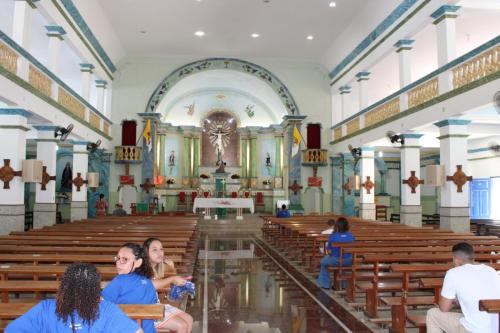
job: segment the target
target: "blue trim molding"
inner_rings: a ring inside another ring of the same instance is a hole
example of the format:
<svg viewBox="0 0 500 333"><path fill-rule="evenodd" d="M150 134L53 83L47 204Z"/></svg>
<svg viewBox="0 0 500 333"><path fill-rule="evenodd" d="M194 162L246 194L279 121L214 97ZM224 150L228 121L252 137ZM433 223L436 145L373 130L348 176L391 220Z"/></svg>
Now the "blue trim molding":
<svg viewBox="0 0 500 333"><path fill-rule="evenodd" d="M462 126L467 125L472 122L470 120L460 119L447 119L434 123L434 125L440 128L447 126L454 125Z"/></svg>
<svg viewBox="0 0 500 333"><path fill-rule="evenodd" d="M107 81L103 80L95 80L96 87L106 88L107 84Z"/></svg>
<svg viewBox="0 0 500 333"><path fill-rule="evenodd" d="M356 73L356 75L355 75L357 79L357 81L368 80L371 73L371 72L366 71L363 71Z"/></svg>
<svg viewBox="0 0 500 333"><path fill-rule="evenodd" d="M18 108L0 108L0 115L14 115L23 116L27 118L29 118L31 115L32 114L28 111L24 109Z"/></svg>
<svg viewBox="0 0 500 333"><path fill-rule="evenodd" d="M23 57L25 58L38 69L54 81L77 99L89 109L110 124L112 124L111 120L109 119L101 113L93 106L65 83L28 52L28 51L19 45L6 34L0 30L0 40L4 41L8 45L12 48Z"/></svg>
<svg viewBox="0 0 500 333"><path fill-rule="evenodd" d="M55 125L36 125L32 127L34 128L38 131L53 131L57 129L59 127Z"/></svg>
<svg viewBox="0 0 500 333"><path fill-rule="evenodd" d="M57 37L61 39L62 39L62 36L66 34L66 32L63 28L63 27L55 25L47 25L45 27L47 31L47 36L52 37Z"/></svg>
<svg viewBox="0 0 500 333"><path fill-rule="evenodd" d="M461 8L460 6L452 5L444 5L440 7L435 11L431 14L431 17L436 20L441 17L445 15L450 14L456 15L456 12Z"/></svg>
<svg viewBox="0 0 500 333"><path fill-rule="evenodd" d="M83 141L71 140L68 142L74 145L86 145L90 143L89 141Z"/></svg>
<svg viewBox="0 0 500 333"><path fill-rule="evenodd" d="M343 85L345 86L338 87L340 88L338 89L340 93L340 94L349 93L351 92L351 86L347 85Z"/></svg>
<svg viewBox="0 0 500 333"><path fill-rule="evenodd" d="M397 49L404 47L410 47L414 44L415 40L407 39L403 39L401 40L400 40L394 44L394 47L399 48Z"/></svg>
<svg viewBox="0 0 500 333"><path fill-rule="evenodd" d="M329 74L330 79L332 79L336 76L351 62L360 54L365 50L393 24L405 13L414 5L419 1L417 0L403 0L401 4L396 7L375 29L356 46L354 50L349 53Z"/></svg>
<svg viewBox="0 0 500 333"><path fill-rule="evenodd" d="M88 72L92 73L94 69L95 68L93 64L87 63L81 63L80 66L80 71L83 72Z"/></svg>
<svg viewBox="0 0 500 333"><path fill-rule="evenodd" d="M173 86L183 79L191 75L210 70L224 69L242 72L253 76L263 81L271 87L281 100L289 114L294 114L299 115L299 108L288 89L275 75L266 69L256 64L243 60L232 58L210 58L190 63L178 68L172 72L161 82L152 95L149 100L145 111L149 113L154 113L157 107Z"/></svg>
<svg viewBox="0 0 500 333"><path fill-rule="evenodd" d="M91 30L72 1L73 0L60 0L63 5L76 24L77 24L81 31L90 43L111 72L113 73L117 70L115 66Z"/></svg>
<svg viewBox="0 0 500 333"><path fill-rule="evenodd" d="M400 135L402 137L406 139L412 139L410 138L417 139L422 138L423 134L409 133L404 133Z"/></svg>
<svg viewBox="0 0 500 333"><path fill-rule="evenodd" d="M467 152L470 153L486 152L491 151L491 148L489 147L481 147L483 148L468 149Z"/></svg>

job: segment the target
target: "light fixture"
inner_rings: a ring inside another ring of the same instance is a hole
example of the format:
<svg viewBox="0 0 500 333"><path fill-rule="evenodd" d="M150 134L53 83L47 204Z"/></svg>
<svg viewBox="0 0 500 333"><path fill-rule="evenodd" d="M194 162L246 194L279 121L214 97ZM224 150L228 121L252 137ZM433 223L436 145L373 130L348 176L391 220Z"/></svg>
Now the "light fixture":
<svg viewBox="0 0 500 333"><path fill-rule="evenodd" d="M314 38L314 36L310 35L308 35L307 38L307 40L313 40Z"/></svg>
<svg viewBox="0 0 500 333"><path fill-rule="evenodd" d="M141 35L142 34L146 34L146 31L144 30L140 30Z"/></svg>
<svg viewBox="0 0 500 333"><path fill-rule="evenodd" d="M426 169L426 174L425 185L430 186L440 186L444 185L445 177L445 173L444 166L442 165L427 165L425 171Z"/></svg>
<svg viewBox="0 0 500 333"><path fill-rule="evenodd" d="M201 37L205 35L205 32L201 31L196 31L194 34L199 37Z"/></svg>
<svg viewBox="0 0 500 333"><path fill-rule="evenodd" d="M379 151L378 153L378 157L382 158L384 154L383 155L383 151Z"/></svg>
<svg viewBox="0 0 500 333"><path fill-rule="evenodd" d="M227 121L230 123L232 123L234 119L232 118L231 118Z"/></svg>
<svg viewBox="0 0 500 333"><path fill-rule="evenodd" d="M42 180L42 172L43 164L41 160L27 159L29 160L23 160L22 163L22 178L23 182L27 182L40 183Z"/></svg>
<svg viewBox="0 0 500 333"><path fill-rule="evenodd" d="M261 36L257 33L252 33L251 36L253 38L257 38Z"/></svg>
<svg viewBox="0 0 500 333"><path fill-rule="evenodd" d="M335 7L336 5L336 3L332 1L332 2L329 3L329 7Z"/></svg>
<svg viewBox="0 0 500 333"><path fill-rule="evenodd" d="M93 188L94 192L96 188L99 187L99 173L95 172L88 172L87 175L87 184L89 188Z"/></svg>

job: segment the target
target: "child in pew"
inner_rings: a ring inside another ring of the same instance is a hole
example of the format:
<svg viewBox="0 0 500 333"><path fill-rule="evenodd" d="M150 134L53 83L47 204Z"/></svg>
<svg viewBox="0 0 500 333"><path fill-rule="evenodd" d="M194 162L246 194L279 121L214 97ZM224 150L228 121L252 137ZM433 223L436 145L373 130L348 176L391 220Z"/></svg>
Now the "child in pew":
<svg viewBox="0 0 500 333"><path fill-rule="evenodd" d="M158 298L155 287L150 279L154 276L148 257L140 245L132 243L126 243L120 249L115 257L116 267L118 275L102 290L102 297L106 300L119 304L154 304L158 303ZM142 327L145 333L157 333L153 320L142 320ZM185 284L185 280L179 277L174 277L170 282L179 285ZM181 328L171 327L170 331L181 333L189 333Z"/></svg>
<svg viewBox="0 0 500 333"><path fill-rule="evenodd" d="M491 333L498 332L498 314L490 314L484 311L479 311L479 300L492 299L500 299L500 278L494 269L484 264L478 264L474 263L474 248L468 243L462 242L453 246L452 250L453 256L453 263L455 267L447 271L444 279L439 302L438 307L428 310L426 320L427 332L430 333L464 333L468 332L473 333ZM452 312L453 305L460 305L461 312Z"/></svg>
<svg viewBox="0 0 500 333"><path fill-rule="evenodd" d="M351 243L355 242L355 238L351 232L349 232L349 225L347 220L343 217L339 217L336 222L334 231L329 235L327 249L328 254L320 260L320 272L317 281L319 286L325 289L331 289L331 281L330 274L328 270L329 266L339 266L340 248L331 246L334 243ZM348 253L344 253L342 257L342 266L352 266L352 254ZM345 288L345 281L342 281L342 288Z"/></svg>
<svg viewBox="0 0 500 333"><path fill-rule="evenodd" d="M172 283L172 279L177 278L177 276L165 277L165 274L175 274L176 272L175 266L173 261L165 256L163 247L160 239L151 237L147 239L143 244L144 250L148 258L154 272L153 283L156 289L161 289L170 286ZM165 303L165 318L160 322L155 323L156 329L167 329L171 330L169 326L177 327L179 326L185 328L186 332L191 332L193 323L193 318L185 312L175 307Z"/></svg>
<svg viewBox="0 0 500 333"><path fill-rule="evenodd" d="M105 300L101 300L101 292L100 287L101 275L94 265L86 263L74 263L69 266L62 277L60 285L56 295L56 299L43 300L23 315L10 323L6 328L5 333L68 333L83 332L106 333L144 333L136 322L128 318L117 305Z"/></svg>

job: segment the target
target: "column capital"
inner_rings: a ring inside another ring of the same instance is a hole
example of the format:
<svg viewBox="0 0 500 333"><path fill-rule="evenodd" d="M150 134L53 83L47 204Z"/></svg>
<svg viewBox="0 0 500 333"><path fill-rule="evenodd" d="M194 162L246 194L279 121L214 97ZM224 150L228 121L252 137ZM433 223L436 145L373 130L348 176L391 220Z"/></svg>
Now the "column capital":
<svg viewBox="0 0 500 333"><path fill-rule="evenodd" d="M34 125L33 128L40 132L41 131L50 131L52 132L58 128L58 126L54 125Z"/></svg>
<svg viewBox="0 0 500 333"><path fill-rule="evenodd" d="M447 18L455 18L458 16L457 11L461 8L460 6L452 5L442 5L442 6L432 13L431 16L434 20L433 24L437 24L443 20Z"/></svg>
<svg viewBox="0 0 500 333"><path fill-rule="evenodd" d="M24 0L30 7L34 9L37 8L35 3L41 0ZM20 0L16 0L18 1Z"/></svg>
<svg viewBox="0 0 500 333"><path fill-rule="evenodd" d="M47 31L47 36L52 37L56 37L60 39L61 40L63 40L63 35L67 34L66 33L66 32L61 26L55 25L47 25L45 27Z"/></svg>
<svg viewBox="0 0 500 333"><path fill-rule="evenodd" d="M80 71L82 72L86 72L93 73L93 71L95 67L93 64L89 63L80 63Z"/></svg>
<svg viewBox="0 0 500 333"><path fill-rule="evenodd" d="M434 123L434 125L440 128L452 125L459 126L464 126L470 124L471 122L470 120L462 119L446 119L438 122Z"/></svg>
<svg viewBox="0 0 500 333"><path fill-rule="evenodd" d="M412 149L419 149L421 148L419 140L423 135L424 134L412 133L404 133L399 136L401 137L405 140L404 143L400 147L401 150L414 148Z"/></svg>
<svg viewBox="0 0 500 333"><path fill-rule="evenodd" d="M357 79L358 82L365 80L368 80L371 73L367 71L362 71L360 72L359 72L355 75Z"/></svg>
<svg viewBox="0 0 500 333"><path fill-rule="evenodd" d="M395 49L396 47L396 52L399 52L412 49L412 45L414 44L415 40L409 39L401 39L394 44Z"/></svg>
<svg viewBox="0 0 500 333"><path fill-rule="evenodd" d="M347 94L351 92L351 86L347 85L342 85L344 86L339 87L339 89L338 89L341 95L342 94Z"/></svg>
<svg viewBox="0 0 500 333"><path fill-rule="evenodd" d="M105 80L95 80L96 87L99 88L106 88L107 84L107 81Z"/></svg>

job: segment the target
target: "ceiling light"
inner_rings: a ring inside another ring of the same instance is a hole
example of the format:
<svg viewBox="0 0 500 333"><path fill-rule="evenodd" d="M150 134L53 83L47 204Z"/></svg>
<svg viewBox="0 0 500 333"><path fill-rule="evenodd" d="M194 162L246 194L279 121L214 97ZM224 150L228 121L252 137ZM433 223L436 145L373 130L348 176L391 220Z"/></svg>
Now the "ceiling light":
<svg viewBox="0 0 500 333"><path fill-rule="evenodd" d="M312 40L315 38L311 35L309 35L308 37L307 35L307 40Z"/></svg>
<svg viewBox="0 0 500 333"><path fill-rule="evenodd" d="M379 151L378 153L378 157L383 157L384 155L382 151Z"/></svg>
<svg viewBox="0 0 500 333"><path fill-rule="evenodd" d="M140 33L142 34L146 34L146 31L145 30L141 30Z"/></svg>
<svg viewBox="0 0 500 333"><path fill-rule="evenodd" d="M254 38L258 38L260 35L258 33L254 33L250 35L252 36L250 37Z"/></svg>
<svg viewBox="0 0 500 333"><path fill-rule="evenodd" d="M336 3L332 1L332 2L329 3L329 7L335 7L336 5Z"/></svg>
<svg viewBox="0 0 500 333"><path fill-rule="evenodd" d="M199 37L201 37L205 35L205 32L201 31L196 31L194 34Z"/></svg>

